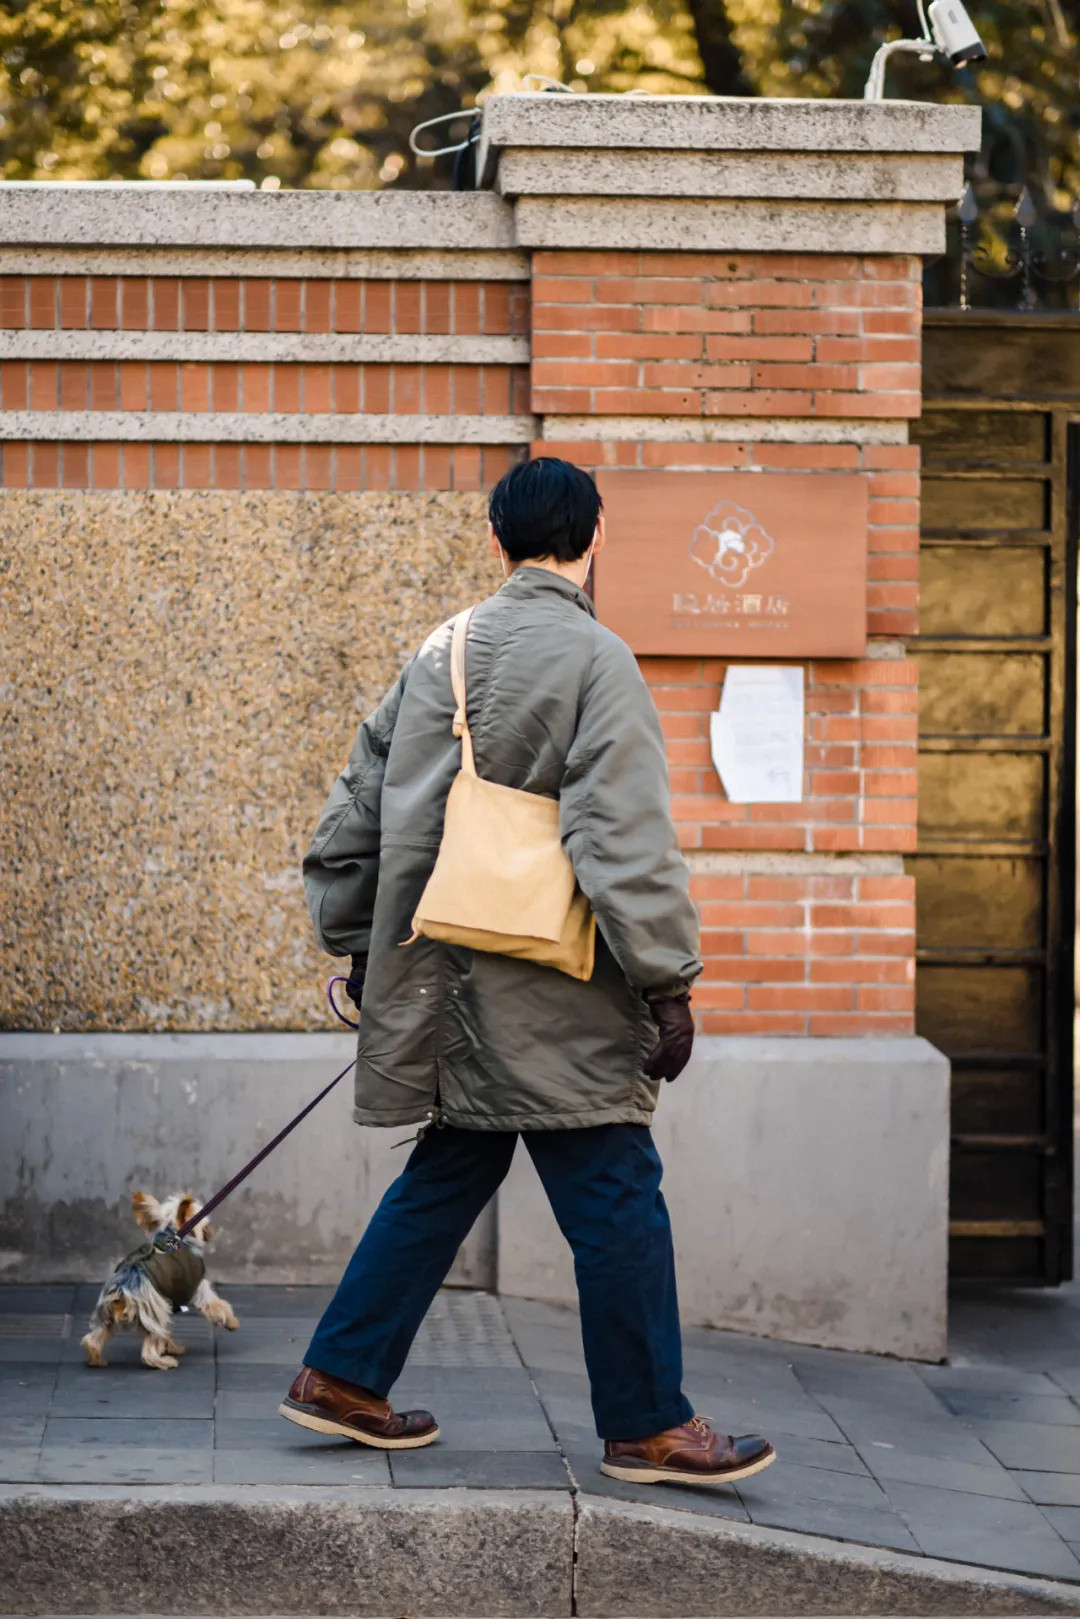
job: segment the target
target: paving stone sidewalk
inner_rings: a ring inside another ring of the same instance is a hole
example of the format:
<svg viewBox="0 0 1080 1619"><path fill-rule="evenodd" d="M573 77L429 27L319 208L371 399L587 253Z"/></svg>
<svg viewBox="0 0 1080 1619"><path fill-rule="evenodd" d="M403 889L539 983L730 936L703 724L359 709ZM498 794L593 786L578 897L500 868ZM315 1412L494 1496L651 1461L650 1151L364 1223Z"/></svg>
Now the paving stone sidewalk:
<svg viewBox="0 0 1080 1619"><path fill-rule="evenodd" d="M526 1489L598 1494L1010 1571L1080 1582L1080 1286L1052 1292L982 1292L954 1299L950 1365L930 1367L692 1328L685 1333L686 1387L698 1410L727 1431L762 1431L777 1443L778 1463L740 1486L706 1491L628 1486L601 1476L575 1313L539 1304L459 1291L440 1294L394 1394L395 1404L430 1406L442 1423L442 1442L425 1450L389 1455L297 1430L274 1414L328 1293L317 1288L223 1287L242 1319L237 1334L214 1332L197 1316L178 1317L177 1336L188 1350L178 1372L143 1370L132 1334L113 1339L108 1371L86 1369L78 1343L97 1290L83 1285L0 1288L0 1482L132 1486L186 1484Z"/></svg>

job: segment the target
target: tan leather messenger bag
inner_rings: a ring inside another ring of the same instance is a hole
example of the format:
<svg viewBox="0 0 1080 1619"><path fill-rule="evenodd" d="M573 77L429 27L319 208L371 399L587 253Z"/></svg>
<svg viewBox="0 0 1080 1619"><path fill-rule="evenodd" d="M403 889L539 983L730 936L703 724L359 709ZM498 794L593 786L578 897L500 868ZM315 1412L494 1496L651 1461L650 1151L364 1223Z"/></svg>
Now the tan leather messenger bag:
<svg viewBox="0 0 1080 1619"><path fill-rule="evenodd" d="M462 742L462 764L448 795L443 833L437 859L413 919L414 935L478 950L521 958L552 967L582 981L590 978L594 967L596 922L560 841L559 801L478 777L466 714L465 648L472 608L455 618L451 649L451 676L456 708L452 729Z"/></svg>

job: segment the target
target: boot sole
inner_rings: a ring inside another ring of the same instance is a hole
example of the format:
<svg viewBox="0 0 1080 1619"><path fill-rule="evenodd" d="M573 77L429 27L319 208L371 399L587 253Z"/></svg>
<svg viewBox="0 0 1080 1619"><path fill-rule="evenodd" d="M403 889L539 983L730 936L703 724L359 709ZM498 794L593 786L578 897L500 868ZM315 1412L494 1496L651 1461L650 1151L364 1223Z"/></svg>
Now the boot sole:
<svg viewBox="0 0 1080 1619"><path fill-rule="evenodd" d="M674 1483L683 1485L710 1486L738 1482L762 1471L776 1460L776 1452L771 1448L752 1461L724 1472L707 1475L701 1473L661 1467L621 1465L603 1460L600 1465L601 1472L607 1476L624 1482L653 1484Z"/></svg>
<svg viewBox="0 0 1080 1619"><path fill-rule="evenodd" d="M372 1434L285 1402L279 1406L279 1414L294 1424L322 1434L347 1438L364 1445L383 1450L403 1450L427 1447L441 1436L437 1425L432 1431L421 1436L398 1438L388 1438Z"/></svg>

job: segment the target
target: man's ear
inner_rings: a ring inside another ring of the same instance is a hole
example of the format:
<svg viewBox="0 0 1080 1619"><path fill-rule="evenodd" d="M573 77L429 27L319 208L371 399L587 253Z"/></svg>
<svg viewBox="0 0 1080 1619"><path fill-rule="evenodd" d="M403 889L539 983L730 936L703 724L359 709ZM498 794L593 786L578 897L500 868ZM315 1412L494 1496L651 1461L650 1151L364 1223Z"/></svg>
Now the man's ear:
<svg viewBox="0 0 1080 1619"><path fill-rule="evenodd" d="M138 1191L133 1194L132 1201L132 1206L135 1217L139 1225L148 1232L156 1230L162 1222L162 1211L161 1206L153 1196L144 1192Z"/></svg>
<svg viewBox="0 0 1080 1619"><path fill-rule="evenodd" d="M592 544L593 556L602 550L606 542L606 530L604 514L601 512L598 516Z"/></svg>
<svg viewBox="0 0 1080 1619"><path fill-rule="evenodd" d="M511 561L501 545L497 536L493 525L489 521L488 528L488 542L490 554L500 563L504 579L508 579L519 565Z"/></svg>

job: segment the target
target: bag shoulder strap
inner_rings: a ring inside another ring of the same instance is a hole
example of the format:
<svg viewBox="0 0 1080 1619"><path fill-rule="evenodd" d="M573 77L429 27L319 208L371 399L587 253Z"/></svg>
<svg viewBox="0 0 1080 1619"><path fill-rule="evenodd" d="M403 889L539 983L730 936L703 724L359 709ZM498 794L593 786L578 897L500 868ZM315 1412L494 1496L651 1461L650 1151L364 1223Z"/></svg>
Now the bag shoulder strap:
<svg viewBox="0 0 1080 1619"><path fill-rule="evenodd" d="M471 608L457 615L454 621L451 648L451 678L456 707L453 723L453 735L462 739L462 770L471 775L477 775L471 738L466 716L466 645L469 626L475 608Z"/></svg>

